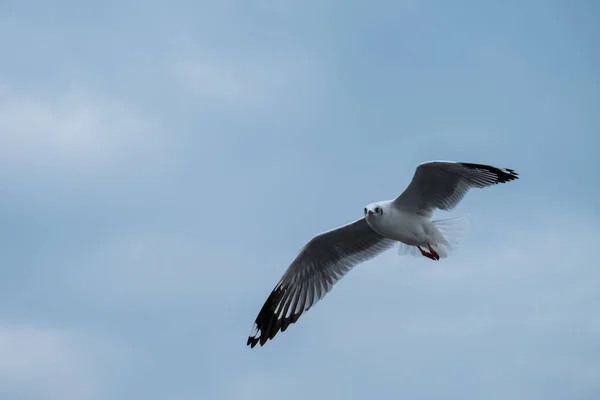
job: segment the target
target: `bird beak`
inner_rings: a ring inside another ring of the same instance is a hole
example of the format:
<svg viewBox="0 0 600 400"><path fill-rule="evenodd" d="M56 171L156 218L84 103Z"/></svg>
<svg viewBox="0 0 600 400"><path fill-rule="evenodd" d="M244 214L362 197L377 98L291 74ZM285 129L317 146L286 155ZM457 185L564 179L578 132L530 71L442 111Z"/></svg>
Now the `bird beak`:
<svg viewBox="0 0 600 400"><path fill-rule="evenodd" d="M368 210L368 215L373 215L373 211L372 210Z"/></svg>

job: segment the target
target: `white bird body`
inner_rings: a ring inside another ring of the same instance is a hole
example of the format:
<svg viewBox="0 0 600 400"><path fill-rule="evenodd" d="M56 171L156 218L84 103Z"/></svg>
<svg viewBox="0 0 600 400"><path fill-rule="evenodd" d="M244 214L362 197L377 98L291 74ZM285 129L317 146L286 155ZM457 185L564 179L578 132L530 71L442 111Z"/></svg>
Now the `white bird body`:
<svg viewBox="0 0 600 400"><path fill-rule="evenodd" d="M435 229L429 219L423 216L401 210L393 205L391 200L387 200L368 205L367 208L366 220L370 227L378 233L383 236L390 239L402 242L409 245L424 245L428 242L432 244L433 237L432 235ZM377 217L375 213L371 214L367 213L378 207L382 208L382 213L381 217Z"/></svg>
<svg viewBox="0 0 600 400"><path fill-rule="evenodd" d="M411 251L420 247L431 247L434 253L441 258L447 258L452 247L449 240L455 231L463 231L466 218L456 218L433 221L429 217L404 210L395 205L393 200L386 200L367 205L365 209L365 220L372 229L383 237L399 242L399 254L424 254ZM446 228L444 233L440 231L441 227ZM380 210L380 216L375 211L376 209ZM449 230L448 227L455 228Z"/></svg>
<svg viewBox="0 0 600 400"><path fill-rule="evenodd" d="M248 346L263 345L280 331L285 331L289 325L296 322L301 315L326 295L337 281L355 266L376 256L398 244L400 254L421 255L435 261L448 257L452 240L457 228L462 229L463 219L459 217L433 221L431 218L435 209L452 210L471 188L482 188L519 179L515 170L498 168L488 165L447 161L430 161L418 165L411 182L396 199L371 203L364 208L363 218L315 236L305 245L285 272L259 312L247 342Z"/></svg>

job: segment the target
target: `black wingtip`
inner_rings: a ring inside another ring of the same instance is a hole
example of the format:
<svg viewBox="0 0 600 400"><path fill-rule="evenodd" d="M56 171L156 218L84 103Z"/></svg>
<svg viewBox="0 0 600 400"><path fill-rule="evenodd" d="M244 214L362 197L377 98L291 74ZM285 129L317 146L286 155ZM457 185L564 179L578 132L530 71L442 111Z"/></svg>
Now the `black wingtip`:
<svg viewBox="0 0 600 400"><path fill-rule="evenodd" d="M250 346L250 348L254 348L258 342L258 339L254 338L250 336L247 341L247 346Z"/></svg>
<svg viewBox="0 0 600 400"><path fill-rule="evenodd" d="M480 164L469 163L465 163L461 162L460 164L468 168L473 169L485 170L495 175L496 177L494 184L506 183L514 180L519 179L519 174L515 170L508 168L499 168L488 165Z"/></svg>
<svg viewBox="0 0 600 400"><path fill-rule="evenodd" d="M285 292L282 287L278 287L272 291L260 311L254 323L253 329L247 341L247 346L253 348L258 344L262 347L269 340L273 339L280 330L283 331L282 326L282 319L279 319L275 312L276 308Z"/></svg>

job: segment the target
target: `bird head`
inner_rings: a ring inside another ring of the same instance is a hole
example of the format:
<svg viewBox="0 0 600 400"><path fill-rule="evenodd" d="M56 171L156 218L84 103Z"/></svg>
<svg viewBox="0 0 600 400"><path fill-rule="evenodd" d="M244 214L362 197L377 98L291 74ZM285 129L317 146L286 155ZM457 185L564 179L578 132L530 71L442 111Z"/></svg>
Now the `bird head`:
<svg viewBox="0 0 600 400"><path fill-rule="evenodd" d="M367 218L374 218L383 215L383 208L380 204L374 203L367 205L364 209L364 217Z"/></svg>

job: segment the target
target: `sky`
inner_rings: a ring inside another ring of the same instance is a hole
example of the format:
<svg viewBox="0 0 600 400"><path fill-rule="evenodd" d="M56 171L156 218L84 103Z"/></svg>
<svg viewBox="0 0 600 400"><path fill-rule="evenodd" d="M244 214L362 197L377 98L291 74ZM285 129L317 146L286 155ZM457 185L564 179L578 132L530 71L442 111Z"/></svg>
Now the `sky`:
<svg viewBox="0 0 600 400"><path fill-rule="evenodd" d="M210 400L345 398L588 400L600 398L600 269L595 254L600 236L598 132L600 128L600 4L593 1L395 1L169 1L109 0L101 2L0 0L0 398L8 400ZM435 213L436 217L470 214L470 230L450 257L440 262L389 252L352 270L313 309L263 347L245 347L257 312L297 252L312 236L359 218L366 203L396 197L409 182L417 164L434 159L466 161L516 169L520 180L469 193L455 211Z"/></svg>

